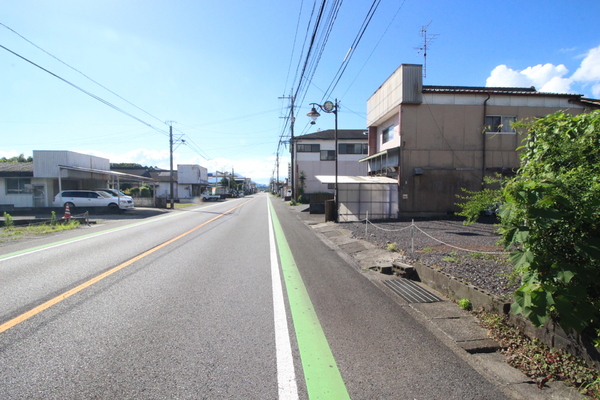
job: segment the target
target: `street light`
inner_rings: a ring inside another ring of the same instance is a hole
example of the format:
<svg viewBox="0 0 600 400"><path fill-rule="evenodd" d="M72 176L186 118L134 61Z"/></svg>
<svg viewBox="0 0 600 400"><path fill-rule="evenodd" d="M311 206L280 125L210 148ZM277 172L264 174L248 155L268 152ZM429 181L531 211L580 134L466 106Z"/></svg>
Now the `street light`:
<svg viewBox="0 0 600 400"><path fill-rule="evenodd" d="M315 103L309 103L312 107L311 111L306 115L311 118L310 124L313 125L316 123L316 119L320 116L315 107L316 105L323 111L327 113L333 113L335 117L335 127L334 131L335 147L334 155L335 159L335 178L334 191L335 213L335 217L334 221L338 222L339 211L338 196L338 117L338 109L339 105L337 99L335 99L335 102L327 101L322 105Z"/></svg>

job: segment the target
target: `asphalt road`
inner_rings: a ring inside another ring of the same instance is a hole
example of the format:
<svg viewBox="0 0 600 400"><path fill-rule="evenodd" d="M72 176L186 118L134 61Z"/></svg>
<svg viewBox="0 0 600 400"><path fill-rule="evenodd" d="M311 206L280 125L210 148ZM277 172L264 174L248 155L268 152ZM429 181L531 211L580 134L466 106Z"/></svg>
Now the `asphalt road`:
<svg viewBox="0 0 600 400"><path fill-rule="evenodd" d="M54 236L0 246L0 398L5 399L344 399L504 399L504 395L402 308L318 238L307 226L293 216L281 201L263 194L136 220L109 221Z"/></svg>

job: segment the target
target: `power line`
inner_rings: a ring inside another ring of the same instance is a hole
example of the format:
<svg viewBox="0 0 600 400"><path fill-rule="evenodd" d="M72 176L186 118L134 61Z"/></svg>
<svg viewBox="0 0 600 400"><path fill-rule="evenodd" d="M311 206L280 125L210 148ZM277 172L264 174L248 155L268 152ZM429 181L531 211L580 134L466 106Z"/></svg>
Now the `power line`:
<svg viewBox="0 0 600 400"><path fill-rule="evenodd" d="M367 58L353 80L348 86L348 88L340 98L344 98L344 97L353 85L362 71L365 67L384 37L386 35L392 24L397 17L404 5L407 0L404 0L400 5L385 30L381 35L379 39L373 48L371 52Z"/></svg>
<svg viewBox="0 0 600 400"><path fill-rule="evenodd" d="M71 82L37 64L2 45L0 47L25 61L40 69L78 90L100 102L129 117L145 125L158 132L168 136L168 132L161 130L158 128L125 111L124 110L92 93L87 91Z"/></svg>
<svg viewBox="0 0 600 400"><path fill-rule="evenodd" d="M80 74L92 82L106 90L117 97L122 100L153 118L161 122L163 122L162 120L139 107L101 84L90 77L84 73L73 67L60 59L26 38L22 35L6 25L0 22L0 25L4 27L23 39L24 40L48 55L58 61L64 65Z"/></svg>
<svg viewBox="0 0 600 400"><path fill-rule="evenodd" d="M349 50L347 54L334 77L332 82L328 88L325 93L324 99L332 94L344 73L351 59L374 15L381 1L382 0L374 0L367 14L364 19L360 29L351 45Z"/></svg>

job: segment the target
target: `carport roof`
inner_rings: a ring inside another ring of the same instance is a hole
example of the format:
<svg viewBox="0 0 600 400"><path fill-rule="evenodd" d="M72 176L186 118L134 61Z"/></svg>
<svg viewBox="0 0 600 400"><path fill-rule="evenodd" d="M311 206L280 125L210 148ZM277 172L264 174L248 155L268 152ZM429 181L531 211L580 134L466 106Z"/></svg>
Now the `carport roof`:
<svg viewBox="0 0 600 400"><path fill-rule="evenodd" d="M93 174L104 175L108 175L130 180L141 181L154 181L154 179L137 175L123 173L114 171L104 170L71 166L62 165L58 165L59 170L67 170L84 172L88 172Z"/></svg>
<svg viewBox="0 0 600 400"><path fill-rule="evenodd" d="M392 178L376 176L338 176L337 178L338 184L398 184L397 180ZM322 183L330 184L335 182L335 175L330 176L318 175L317 174L316 178Z"/></svg>

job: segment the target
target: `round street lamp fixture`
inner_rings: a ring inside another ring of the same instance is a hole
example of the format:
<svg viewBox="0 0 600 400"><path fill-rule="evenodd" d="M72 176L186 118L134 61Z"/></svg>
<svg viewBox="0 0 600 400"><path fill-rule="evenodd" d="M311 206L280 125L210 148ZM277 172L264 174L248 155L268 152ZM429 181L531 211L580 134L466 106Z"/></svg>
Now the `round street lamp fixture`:
<svg viewBox="0 0 600 400"><path fill-rule="evenodd" d="M335 222L338 222L339 216L338 189L338 118L337 120L338 102L336 98L335 102L327 101L322 105L315 103L309 103L312 107L311 111L307 115L311 120L310 124L313 125L316 123L316 119L321 115L317 111L315 106L317 106L323 111L327 113L333 113L335 117L335 127L334 131L335 145L334 156L335 154L335 179L334 192L335 214L334 218Z"/></svg>
<svg viewBox="0 0 600 400"><path fill-rule="evenodd" d="M310 124L313 125L316 123L316 119L321 115L316 111L314 105L309 113L307 113L307 116L311 118L311 120ZM313 103L310 105L314 104L316 103Z"/></svg>

